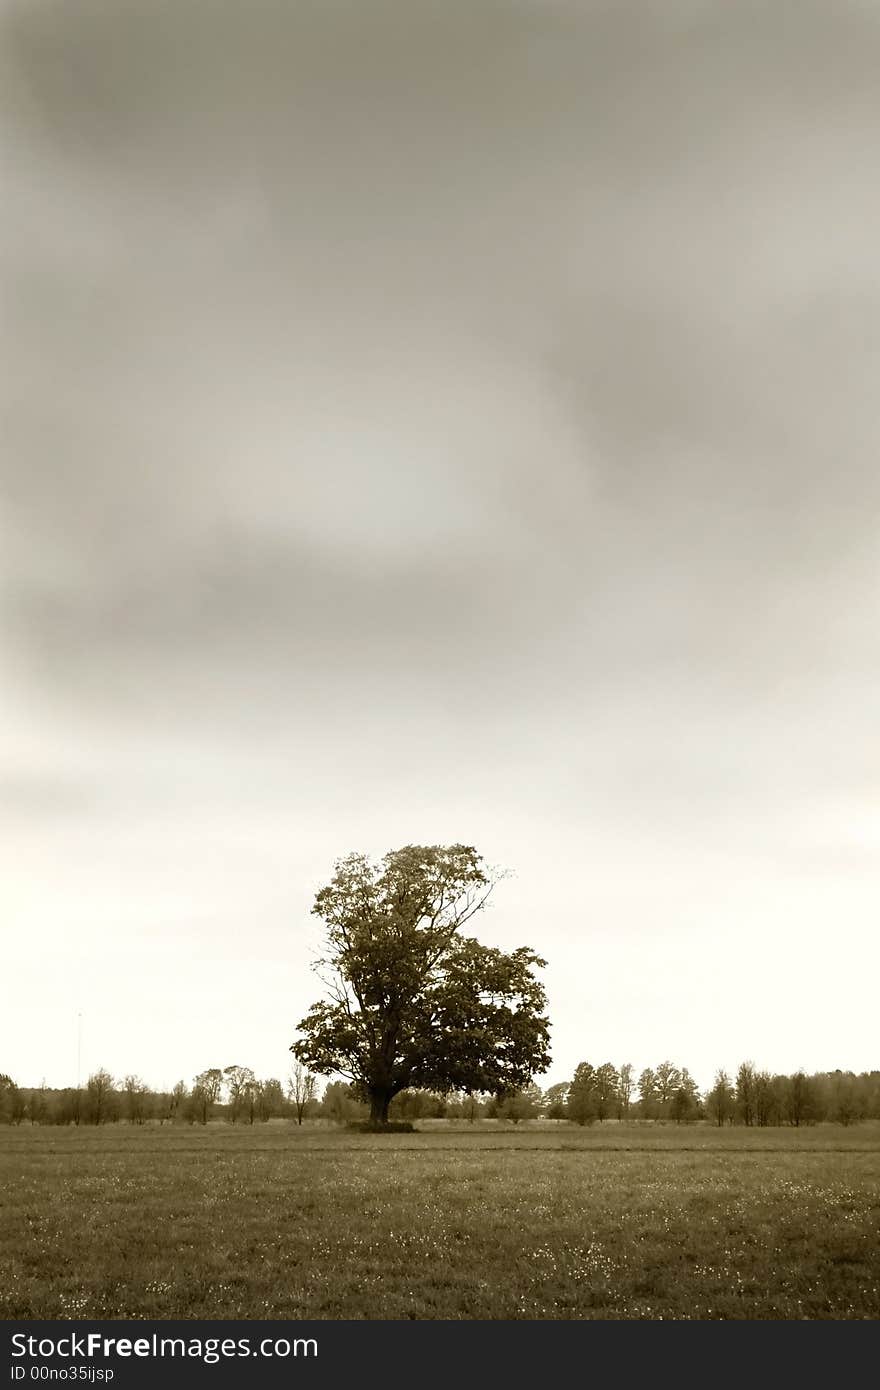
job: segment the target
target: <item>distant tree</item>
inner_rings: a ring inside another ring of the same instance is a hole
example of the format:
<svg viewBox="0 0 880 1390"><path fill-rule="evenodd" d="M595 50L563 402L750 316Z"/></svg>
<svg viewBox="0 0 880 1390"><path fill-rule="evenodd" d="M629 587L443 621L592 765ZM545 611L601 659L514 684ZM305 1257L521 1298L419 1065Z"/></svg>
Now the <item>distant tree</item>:
<svg viewBox="0 0 880 1390"><path fill-rule="evenodd" d="M45 1123L48 1117L49 1105L46 1087L44 1079L40 1086L30 1091L28 1098L28 1116L32 1125Z"/></svg>
<svg viewBox="0 0 880 1390"><path fill-rule="evenodd" d="M123 1087L125 1102L125 1115L130 1124L140 1124L144 1123L147 1088L138 1076L129 1074L124 1078Z"/></svg>
<svg viewBox="0 0 880 1390"><path fill-rule="evenodd" d="M783 1099L778 1086L768 1072L764 1070L754 1074L754 1111L755 1123L759 1126L764 1127L778 1124L781 1118Z"/></svg>
<svg viewBox="0 0 880 1390"><path fill-rule="evenodd" d="M638 1081L639 1099L639 1106L642 1119L655 1119L658 1113L659 1105L659 1095L656 1074L652 1068L646 1068L641 1073Z"/></svg>
<svg viewBox="0 0 880 1390"><path fill-rule="evenodd" d="M537 1086L532 1085L519 1091L497 1098L494 1109L495 1118L512 1121L515 1125L521 1121L534 1118L539 1112L543 1094Z"/></svg>
<svg viewBox="0 0 880 1390"><path fill-rule="evenodd" d="M194 1080L192 1091L192 1109L193 1117L198 1119L201 1124L205 1125L210 1118L214 1106L218 1100L223 1086L223 1072L218 1068L213 1068L202 1072Z"/></svg>
<svg viewBox="0 0 880 1390"><path fill-rule="evenodd" d="M464 1118L464 1108L467 1097L464 1092L455 1089L442 1097L443 1105L443 1118L451 1120L459 1120ZM388 1114L393 1114L394 1106L393 1102Z"/></svg>
<svg viewBox="0 0 880 1390"><path fill-rule="evenodd" d="M83 1092L78 1088L66 1088L59 1093L55 1108L55 1123L65 1125L73 1124L78 1126L83 1118Z"/></svg>
<svg viewBox="0 0 880 1390"><path fill-rule="evenodd" d="M299 1060L295 1060L289 1075L288 1095L294 1108L297 1124L302 1125L307 1108L315 1099L317 1088L317 1077L304 1066Z"/></svg>
<svg viewBox="0 0 880 1390"><path fill-rule="evenodd" d="M679 1085L672 1097L669 1107L670 1117L677 1123L689 1122L695 1119L697 1115L697 1105L692 1091L684 1085Z"/></svg>
<svg viewBox="0 0 880 1390"><path fill-rule="evenodd" d="M537 1118L543 1111L545 1099L542 1089L534 1082L524 1086L518 1094L524 1107L519 1118L526 1119Z"/></svg>
<svg viewBox="0 0 880 1390"><path fill-rule="evenodd" d="M253 1091L253 1104L255 1117L262 1123L267 1123L272 1116L272 1108L270 1084L268 1080L261 1080L257 1078L254 1084Z"/></svg>
<svg viewBox="0 0 880 1390"><path fill-rule="evenodd" d="M440 1119L446 1116L449 1102L446 1096L422 1090L408 1089L398 1093L389 1107L389 1118L400 1121L424 1118Z"/></svg>
<svg viewBox="0 0 880 1390"><path fill-rule="evenodd" d="M686 1118L693 1119L701 1118L703 1114L702 1099L696 1082L685 1066L680 1069L680 1081L678 1089L683 1090L688 1099L688 1114Z"/></svg>
<svg viewBox="0 0 880 1390"><path fill-rule="evenodd" d="M736 1099L737 1113L740 1120L745 1126L754 1126L756 1119L756 1076L754 1064L750 1062L743 1062L738 1069L736 1081Z"/></svg>
<svg viewBox="0 0 880 1390"><path fill-rule="evenodd" d="M303 1037L290 1048L301 1064L320 1075L344 1075L370 1105L371 1122L385 1123L393 1096L409 1088L445 1093L458 1089L508 1094L524 1087L549 1063L545 992L532 971L546 962L526 947L508 954L461 935L461 928L485 905L494 884L473 847L409 846L385 855L378 865L355 853L337 863L332 882L318 893L313 910L326 924L327 955L320 968L329 980L330 999L315 1004L298 1027Z"/></svg>
<svg viewBox="0 0 880 1390"><path fill-rule="evenodd" d="M788 1078L785 1091L784 1112L789 1123L795 1127L808 1123L814 1118L815 1102L812 1083L801 1069Z"/></svg>
<svg viewBox="0 0 880 1390"><path fill-rule="evenodd" d="M635 1086L632 1063L626 1063L621 1066L618 1073L618 1084L616 1098L616 1113L619 1121L625 1120L629 1117L630 1107Z"/></svg>
<svg viewBox="0 0 880 1390"><path fill-rule="evenodd" d="M412 1121L433 1113L433 1108L437 1098L426 1092L413 1089L407 1089L398 1093L393 1099L389 1107L389 1119L397 1121Z"/></svg>
<svg viewBox="0 0 880 1390"><path fill-rule="evenodd" d="M562 1120L566 1118L567 1114L566 1104L571 1083L565 1082L555 1084L547 1089L544 1097L546 1118L554 1120Z"/></svg>
<svg viewBox="0 0 880 1390"><path fill-rule="evenodd" d="M860 1084L862 1095L864 1112L867 1118L880 1119L880 1071L873 1071L860 1074Z"/></svg>
<svg viewBox="0 0 880 1390"><path fill-rule="evenodd" d="M168 1118L173 1121L181 1119L186 1117L187 1103L189 1096L189 1091L185 1081L181 1079L172 1087L168 1109Z"/></svg>
<svg viewBox="0 0 880 1390"><path fill-rule="evenodd" d="M49 1090L44 1083L39 1087L33 1089L29 1094L27 1100L27 1117L32 1125L48 1125L54 1123L54 1105L57 1095L57 1091Z"/></svg>
<svg viewBox="0 0 880 1390"><path fill-rule="evenodd" d="M692 1098L697 1102L700 1098L700 1093L696 1082L685 1066L680 1069L680 1087Z"/></svg>
<svg viewBox="0 0 880 1390"><path fill-rule="evenodd" d="M722 1069L716 1073L714 1084L706 1097L706 1108L711 1120L719 1127L732 1122L735 1115L735 1095L733 1086L727 1073Z"/></svg>
<svg viewBox="0 0 880 1390"><path fill-rule="evenodd" d="M115 1084L112 1076L105 1069L101 1068L89 1076L86 1086L86 1109L88 1121L95 1125L99 1125L112 1118Z"/></svg>
<svg viewBox="0 0 880 1390"><path fill-rule="evenodd" d="M597 1099L596 1070L589 1062L582 1062L577 1068L569 1087L566 1107L568 1118L580 1125L592 1124L596 1118L598 1106Z"/></svg>
<svg viewBox="0 0 880 1390"><path fill-rule="evenodd" d="M353 1091L353 1087L349 1084L344 1082L331 1082L326 1085L321 1102L323 1113L330 1119L338 1123L342 1123L357 1116L362 1109Z"/></svg>
<svg viewBox="0 0 880 1390"><path fill-rule="evenodd" d="M655 1073L658 1109L661 1117L669 1117L673 1097L682 1084L681 1072L671 1061L665 1060L657 1066Z"/></svg>
<svg viewBox="0 0 880 1390"><path fill-rule="evenodd" d="M844 1073L838 1070L830 1076L831 1088L829 1118L833 1121L847 1127L862 1118L862 1114L854 1073Z"/></svg>
<svg viewBox="0 0 880 1390"><path fill-rule="evenodd" d="M280 1081L276 1078L270 1078L259 1084L257 1103L259 1120L266 1122L273 1117L280 1117L286 1113L286 1098Z"/></svg>
<svg viewBox="0 0 880 1390"><path fill-rule="evenodd" d="M461 1093L463 1098L461 1104L463 1117L472 1125L479 1114L483 1113L485 1103L480 1094L476 1093L472 1090L466 1090Z"/></svg>
<svg viewBox="0 0 880 1390"><path fill-rule="evenodd" d="M243 1092L243 1114L249 1125L253 1126L260 1108L262 1091L262 1083L253 1076L246 1081Z"/></svg>
<svg viewBox="0 0 880 1390"><path fill-rule="evenodd" d="M617 1101L619 1085L619 1075L612 1063L604 1063L595 1071L596 1116L601 1122L608 1118L614 1109Z"/></svg>
<svg viewBox="0 0 880 1390"><path fill-rule="evenodd" d="M19 1114L22 1102L20 1089L9 1074L2 1073L0 1077L0 1123L20 1123Z"/></svg>
<svg viewBox="0 0 880 1390"><path fill-rule="evenodd" d="M155 1118L161 1126L173 1120L175 1112L175 1102L173 1092L168 1090L154 1091L148 1090L146 1098L145 1119Z"/></svg>
<svg viewBox="0 0 880 1390"><path fill-rule="evenodd" d="M255 1109L255 1098L253 1094L255 1075L251 1068L233 1064L224 1069L223 1076L227 1089L228 1117L234 1125L242 1113L250 1117L250 1122L253 1123L253 1106Z"/></svg>

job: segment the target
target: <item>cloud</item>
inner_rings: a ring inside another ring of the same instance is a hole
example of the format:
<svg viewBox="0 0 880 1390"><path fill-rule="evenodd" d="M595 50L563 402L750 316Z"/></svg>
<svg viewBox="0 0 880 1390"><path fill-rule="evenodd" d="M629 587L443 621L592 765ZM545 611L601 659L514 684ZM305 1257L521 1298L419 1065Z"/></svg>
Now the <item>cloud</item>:
<svg viewBox="0 0 880 1390"><path fill-rule="evenodd" d="M260 938L270 944L332 857L364 839L471 837L524 868L522 911L510 900L499 933L526 931L551 892L547 932L561 976L578 970L587 923L606 917L657 964L663 937L699 928L707 961L724 959L735 909L757 941L781 903L780 959L801 911L816 922L813 863L852 863L837 834L843 807L869 821L880 769L874 753L878 486L874 397L880 327L877 67L880 21L870 6L803 3L796 8L700 3L195 5L44 3L3 6L3 139L9 191L2 249L4 454L0 469L0 634L4 827L20 859L9 892L21 907L22 941L62 939L72 920L119 921L122 940L214 922L226 951L251 895L260 898ZM839 901L861 923L874 886L861 866ZM55 877L39 868L51 840Z"/></svg>

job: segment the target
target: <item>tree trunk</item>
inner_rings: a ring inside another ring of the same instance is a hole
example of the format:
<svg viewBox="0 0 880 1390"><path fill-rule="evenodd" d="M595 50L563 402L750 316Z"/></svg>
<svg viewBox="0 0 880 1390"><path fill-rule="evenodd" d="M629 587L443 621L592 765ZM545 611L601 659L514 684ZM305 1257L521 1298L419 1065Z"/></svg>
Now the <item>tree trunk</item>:
<svg viewBox="0 0 880 1390"><path fill-rule="evenodd" d="M383 1088L373 1088L370 1093L370 1124L387 1124L389 1107L392 1097L391 1091Z"/></svg>

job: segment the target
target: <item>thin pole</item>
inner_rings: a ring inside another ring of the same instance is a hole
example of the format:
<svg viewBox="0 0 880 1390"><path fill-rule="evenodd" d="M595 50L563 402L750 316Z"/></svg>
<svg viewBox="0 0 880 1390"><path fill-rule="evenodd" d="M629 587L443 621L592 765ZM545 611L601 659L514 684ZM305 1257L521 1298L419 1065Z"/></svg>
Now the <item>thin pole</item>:
<svg viewBox="0 0 880 1390"><path fill-rule="evenodd" d="M77 1048L77 1091L80 1091L81 1081L81 1053L82 1031L82 1014L78 1011Z"/></svg>

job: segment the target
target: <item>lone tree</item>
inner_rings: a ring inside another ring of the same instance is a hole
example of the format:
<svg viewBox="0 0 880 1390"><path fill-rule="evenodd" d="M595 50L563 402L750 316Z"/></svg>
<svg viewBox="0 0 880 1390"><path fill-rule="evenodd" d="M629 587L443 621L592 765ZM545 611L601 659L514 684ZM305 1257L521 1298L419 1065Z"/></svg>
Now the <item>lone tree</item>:
<svg viewBox="0 0 880 1390"><path fill-rule="evenodd" d="M295 1110L297 1124L302 1126L304 1114L316 1095L317 1077L303 1066L301 1062L296 1060L290 1073L288 1094Z"/></svg>
<svg viewBox="0 0 880 1390"><path fill-rule="evenodd" d="M194 1112L202 1124L206 1125L210 1116L213 1106L218 1100L221 1092L223 1081L223 1074L220 1068L212 1068L200 1073L194 1080L192 1092L192 1103Z"/></svg>
<svg viewBox="0 0 880 1390"><path fill-rule="evenodd" d="M549 1062L545 993L531 969L546 963L527 947L504 953L461 934L462 926L485 906L493 885L476 850L467 846L406 846L373 863L363 854L352 854L337 863L331 883L319 892L312 910L326 925L326 956L315 968L328 988L329 998L313 1005L298 1028L303 1037L290 1048L300 1063L320 1075L344 1075L370 1107L370 1123L385 1124L392 1097L406 1089L494 1093L499 1099L524 1088Z"/></svg>

